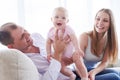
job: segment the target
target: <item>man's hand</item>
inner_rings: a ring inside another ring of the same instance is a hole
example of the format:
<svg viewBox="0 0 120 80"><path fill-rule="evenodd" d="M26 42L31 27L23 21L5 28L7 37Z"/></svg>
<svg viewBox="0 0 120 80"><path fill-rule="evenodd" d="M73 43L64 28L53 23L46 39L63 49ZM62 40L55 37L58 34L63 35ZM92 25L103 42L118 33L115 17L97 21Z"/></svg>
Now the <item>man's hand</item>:
<svg viewBox="0 0 120 80"><path fill-rule="evenodd" d="M54 58L58 59L56 60L61 60L61 55L64 51L66 46L66 39L63 39L63 36L59 37L58 36L58 30L57 28L55 35L55 41L53 45L55 53L54 54ZM63 33L64 33L64 32L63 31Z"/></svg>
<svg viewBox="0 0 120 80"><path fill-rule="evenodd" d="M58 34L58 30L57 28L55 35L55 41L53 45L54 47L55 53L59 53L59 54L63 52L65 48L65 44L66 46L65 41L63 38L63 36L59 37Z"/></svg>

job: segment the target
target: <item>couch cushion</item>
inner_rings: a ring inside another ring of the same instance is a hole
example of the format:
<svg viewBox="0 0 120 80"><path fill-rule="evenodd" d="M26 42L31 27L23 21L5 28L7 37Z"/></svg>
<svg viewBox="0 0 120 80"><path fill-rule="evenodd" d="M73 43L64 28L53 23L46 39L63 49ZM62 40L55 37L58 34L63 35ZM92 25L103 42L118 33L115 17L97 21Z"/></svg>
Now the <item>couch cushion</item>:
<svg viewBox="0 0 120 80"><path fill-rule="evenodd" d="M13 49L4 49L6 50L1 50L0 53L0 80L39 80L39 75L36 67L30 58L28 58L25 54L20 51Z"/></svg>

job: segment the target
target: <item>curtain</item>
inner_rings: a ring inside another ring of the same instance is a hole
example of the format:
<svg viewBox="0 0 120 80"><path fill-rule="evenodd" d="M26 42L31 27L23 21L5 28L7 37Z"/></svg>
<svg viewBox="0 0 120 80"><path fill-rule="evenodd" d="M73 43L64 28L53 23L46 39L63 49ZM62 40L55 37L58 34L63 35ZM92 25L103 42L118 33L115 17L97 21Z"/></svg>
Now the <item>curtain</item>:
<svg viewBox="0 0 120 80"><path fill-rule="evenodd" d="M52 12L55 7L62 6L68 9L69 15L69 22L68 24L73 28L76 33L77 37L78 36L83 32L93 29L93 24L95 15L98 10L102 8L109 8L113 11L115 19L117 31L118 37L118 42L119 40L120 41L120 12L119 8L120 8L119 2L120 4L120 0L0 0L0 25L1 25L7 22L13 22L18 23L18 24L23 26L30 32L37 32L41 34L45 38L46 38L48 30L52 27L51 16ZM119 43L120 46L120 42ZM120 51L120 48L119 49Z"/></svg>

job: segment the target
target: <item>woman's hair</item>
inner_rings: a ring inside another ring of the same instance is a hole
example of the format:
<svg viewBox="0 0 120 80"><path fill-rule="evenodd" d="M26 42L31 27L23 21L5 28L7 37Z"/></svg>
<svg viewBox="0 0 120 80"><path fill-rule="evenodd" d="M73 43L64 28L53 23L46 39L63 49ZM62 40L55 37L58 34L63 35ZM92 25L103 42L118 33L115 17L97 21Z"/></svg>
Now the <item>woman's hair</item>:
<svg viewBox="0 0 120 80"><path fill-rule="evenodd" d="M97 16L99 12L103 12L108 14L110 18L108 19L110 19L110 23L108 31L104 33L104 36L106 36L107 40L105 44L105 51L107 49L108 50L109 58L108 58L110 61L110 63L114 63L117 59L118 53L118 46L117 35L115 29L114 19L112 11L109 9L104 9L104 8L98 11L98 12L95 17L96 19L96 16ZM90 35L92 38L92 50L96 56L98 56L98 52L96 51L100 48L97 46L99 44L97 43L98 41L97 31L95 30L95 26L94 29L90 34Z"/></svg>
<svg viewBox="0 0 120 80"><path fill-rule="evenodd" d="M17 29L17 25L13 23L5 23L7 24L3 24L0 28L0 43L4 44L2 45L7 45L15 42L14 41L14 40L12 36L11 35L11 31Z"/></svg>

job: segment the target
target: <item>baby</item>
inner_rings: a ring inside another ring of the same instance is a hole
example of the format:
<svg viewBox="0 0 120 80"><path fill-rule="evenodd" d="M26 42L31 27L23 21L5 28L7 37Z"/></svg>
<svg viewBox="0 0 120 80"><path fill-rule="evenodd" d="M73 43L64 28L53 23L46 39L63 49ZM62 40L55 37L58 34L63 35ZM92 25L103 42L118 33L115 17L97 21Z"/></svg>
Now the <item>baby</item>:
<svg viewBox="0 0 120 80"><path fill-rule="evenodd" d="M70 77L70 80L75 80L76 76L71 70L66 67L72 63L75 63L76 65L76 69L78 73L81 78L81 79L84 77L84 73L86 76L87 72L87 71L84 65L83 66L83 62L82 60L83 54L80 49L79 50L77 38L74 32L71 27L67 25L68 21L69 21L68 18L68 13L66 9L62 7L58 7L54 9L53 14L51 19L52 21L54 26L49 30L48 35L46 46L47 54L48 54L47 57L49 61L50 57L52 57L52 49L53 45L52 44L54 43L55 33L58 28L58 33L59 37L64 38L62 39L67 38L69 40L70 40L68 44L67 44L64 52L61 57L62 57L61 63L62 67L61 72L62 73L67 76ZM79 55L76 57L74 57L74 55ZM71 61L69 64L68 61ZM84 78L84 80L88 80L86 79Z"/></svg>

